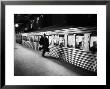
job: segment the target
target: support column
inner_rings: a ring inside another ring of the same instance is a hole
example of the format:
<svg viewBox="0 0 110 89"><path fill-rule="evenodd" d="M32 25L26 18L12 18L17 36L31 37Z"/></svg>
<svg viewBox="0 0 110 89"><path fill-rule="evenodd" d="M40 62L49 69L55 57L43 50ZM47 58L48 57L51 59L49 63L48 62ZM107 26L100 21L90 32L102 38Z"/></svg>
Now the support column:
<svg viewBox="0 0 110 89"><path fill-rule="evenodd" d="M84 45L83 50L85 51L89 51L90 38L90 33L85 33L84 36Z"/></svg>
<svg viewBox="0 0 110 89"><path fill-rule="evenodd" d="M77 47L76 46L76 34L74 34L73 37L73 48Z"/></svg>
<svg viewBox="0 0 110 89"><path fill-rule="evenodd" d="M64 37L65 41L65 47L67 47L67 35L69 34L65 33Z"/></svg>
<svg viewBox="0 0 110 89"><path fill-rule="evenodd" d="M54 46L54 35L52 35L52 46Z"/></svg>
<svg viewBox="0 0 110 89"><path fill-rule="evenodd" d="M58 33L57 36L57 40L59 46L59 43L60 39Z"/></svg>

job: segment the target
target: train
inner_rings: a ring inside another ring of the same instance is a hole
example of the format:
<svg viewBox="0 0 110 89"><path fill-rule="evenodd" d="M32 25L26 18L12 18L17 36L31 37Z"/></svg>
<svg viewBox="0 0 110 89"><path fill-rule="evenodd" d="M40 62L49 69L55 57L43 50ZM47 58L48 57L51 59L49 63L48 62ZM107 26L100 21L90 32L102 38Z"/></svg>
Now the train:
<svg viewBox="0 0 110 89"><path fill-rule="evenodd" d="M91 71L96 73L97 71L97 28L95 27L77 27L74 28L70 27L72 28L61 29L47 30L43 30L34 32L24 33L16 33L16 42L27 48L32 49L36 51L39 51L40 44L39 43L41 36L45 33L47 38L49 39L49 48L50 50L47 55L51 56L52 57L57 59L57 60L65 62L70 64L81 68L86 70Z"/></svg>

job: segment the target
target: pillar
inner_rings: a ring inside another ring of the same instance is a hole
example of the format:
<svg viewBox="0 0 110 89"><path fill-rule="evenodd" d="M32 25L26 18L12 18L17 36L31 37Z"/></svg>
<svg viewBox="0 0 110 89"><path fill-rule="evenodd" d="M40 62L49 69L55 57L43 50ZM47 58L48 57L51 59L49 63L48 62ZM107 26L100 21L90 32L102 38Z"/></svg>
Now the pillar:
<svg viewBox="0 0 110 89"><path fill-rule="evenodd" d="M77 47L76 46L76 34L74 34L73 37L73 48Z"/></svg>
<svg viewBox="0 0 110 89"><path fill-rule="evenodd" d="M52 35L52 46L54 46L54 35Z"/></svg>
<svg viewBox="0 0 110 89"><path fill-rule="evenodd" d="M65 41L65 47L67 47L67 35L69 34L65 33L64 37Z"/></svg>

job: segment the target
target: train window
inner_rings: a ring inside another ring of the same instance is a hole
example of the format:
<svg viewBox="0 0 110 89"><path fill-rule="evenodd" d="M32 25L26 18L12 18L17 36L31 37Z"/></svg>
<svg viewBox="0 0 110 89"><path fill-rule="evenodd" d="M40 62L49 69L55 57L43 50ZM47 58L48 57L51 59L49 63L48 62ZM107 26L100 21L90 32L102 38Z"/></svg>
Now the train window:
<svg viewBox="0 0 110 89"><path fill-rule="evenodd" d="M34 42L38 42L38 36L35 36L34 38Z"/></svg>
<svg viewBox="0 0 110 89"><path fill-rule="evenodd" d="M31 37L30 36L30 41L33 42L33 38Z"/></svg>
<svg viewBox="0 0 110 89"><path fill-rule="evenodd" d="M49 38L49 44L53 46L57 46L59 43L59 36L57 35L50 35Z"/></svg>
<svg viewBox="0 0 110 89"><path fill-rule="evenodd" d="M26 41L29 41L29 39L30 38L26 37Z"/></svg>
<svg viewBox="0 0 110 89"><path fill-rule="evenodd" d="M84 38L84 34L79 34L77 35L76 36L76 48L79 49L83 50Z"/></svg>
<svg viewBox="0 0 110 89"><path fill-rule="evenodd" d="M23 36L23 40L27 41L27 37L25 36Z"/></svg>
<svg viewBox="0 0 110 89"><path fill-rule="evenodd" d="M65 43L64 35L59 35L59 45L63 47L64 47Z"/></svg>
<svg viewBox="0 0 110 89"><path fill-rule="evenodd" d="M68 40L67 47L71 47L75 48L75 35L71 35L73 34L69 35L68 36Z"/></svg>
<svg viewBox="0 0 110 89"><path fill-rule="evenodd" d="M91 36L90 43L90 50L92 53L96 53L97 51L97 36Z"/></svg>

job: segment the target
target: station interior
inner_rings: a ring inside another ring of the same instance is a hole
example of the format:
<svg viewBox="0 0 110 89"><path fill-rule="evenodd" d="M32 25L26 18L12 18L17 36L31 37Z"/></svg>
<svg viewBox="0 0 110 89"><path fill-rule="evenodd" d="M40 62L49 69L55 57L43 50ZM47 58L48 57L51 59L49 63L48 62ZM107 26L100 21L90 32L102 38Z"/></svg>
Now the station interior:
<svg viewBox="0 0 110 89"><path fill-rule="evenodd" d="M97 76L97 14L14 14L14 19L15 37L14 58L14 75L17 76ZM38 50L41 46L39 43L40 40L42 35L43 35L45 34L49 41L49 52L46 52L44 58L42 55L42 50Z"/></svg>

